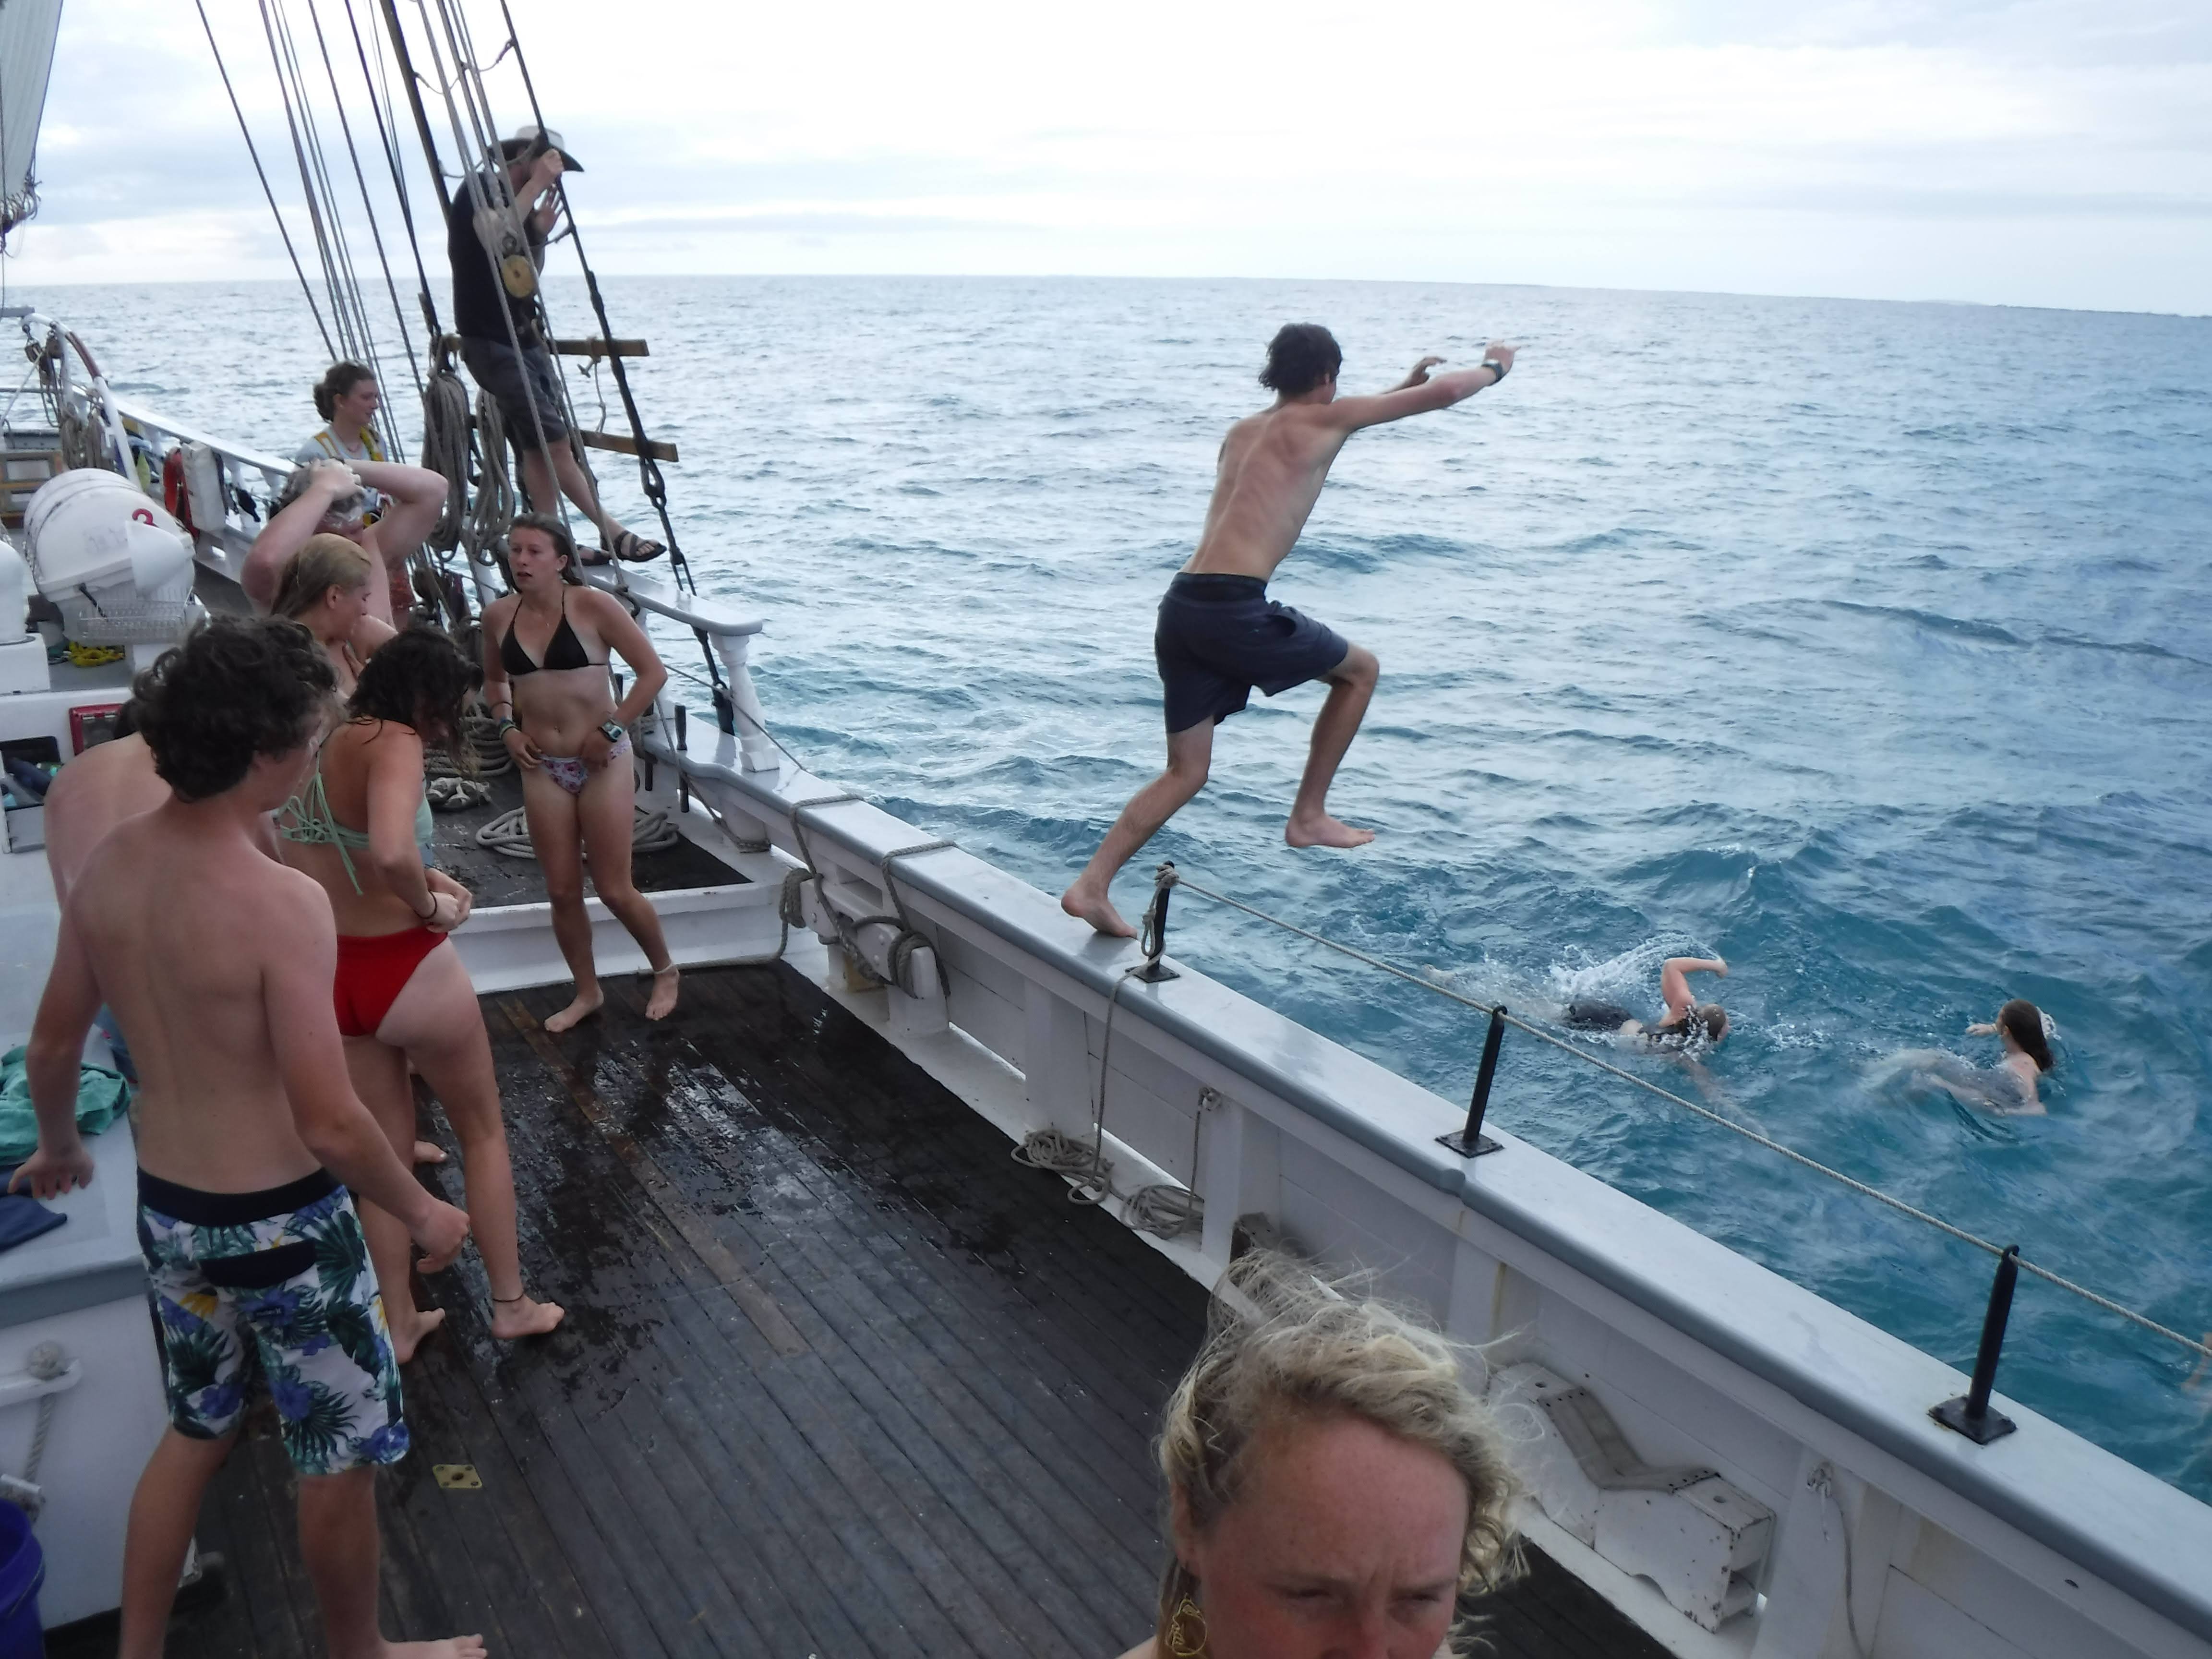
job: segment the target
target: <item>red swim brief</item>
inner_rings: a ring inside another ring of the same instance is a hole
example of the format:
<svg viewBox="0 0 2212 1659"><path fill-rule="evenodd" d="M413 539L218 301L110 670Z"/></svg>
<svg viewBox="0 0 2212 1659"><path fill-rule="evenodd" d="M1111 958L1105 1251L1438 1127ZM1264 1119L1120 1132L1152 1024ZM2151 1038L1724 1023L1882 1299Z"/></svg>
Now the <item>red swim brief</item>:
<svg viewBox="0 0 2212 1659"><path fill-rule="evenodd" d="M385 936L338 936L334 1000L339 1031L346 1037L373 1036L417 967L447 936L425 927L417 927Z"/></svg>

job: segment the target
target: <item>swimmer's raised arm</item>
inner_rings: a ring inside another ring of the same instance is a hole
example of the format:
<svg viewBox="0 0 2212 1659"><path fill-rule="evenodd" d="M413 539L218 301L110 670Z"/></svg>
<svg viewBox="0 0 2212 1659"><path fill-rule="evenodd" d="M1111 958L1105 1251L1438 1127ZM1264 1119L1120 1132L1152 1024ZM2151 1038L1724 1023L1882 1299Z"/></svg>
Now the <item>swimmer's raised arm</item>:
<svg viewBox="0 0 2212 1659"><path fill-rule="evenodd" d="M1996 1035L1999 1027L1993 1022L1978 1022L1970 1024L1966 1030L1966 1035L1972 1036L1984 1036Z"/></svg>
<svg viewBox="0 0 2212 1659"><path fill-rule="evenodd" d="M1662 998L1670 1015L1683 1012L1695 1006L1695 998L1687 984L1686 975L1692 972L1711 972L1724 978L1728 972L1727 963L1720 958L1672 957L1662 963L1661 985Z"/></svg>
<svg viewBox="0 0 2212 1659"><path fill-rule="evenodd" d="M1497 383L1503 373L1483 366L1429 377L1425 367L1441 360L1431 358L1418 366L1407 382L1384 393L1340 398L1316 408L1316 416L1327 424L1348 432L1449 407ZM1516 349L1500 342L1492 342L1486 349L1486 362L1493 361L1510 370Z"/></svg>

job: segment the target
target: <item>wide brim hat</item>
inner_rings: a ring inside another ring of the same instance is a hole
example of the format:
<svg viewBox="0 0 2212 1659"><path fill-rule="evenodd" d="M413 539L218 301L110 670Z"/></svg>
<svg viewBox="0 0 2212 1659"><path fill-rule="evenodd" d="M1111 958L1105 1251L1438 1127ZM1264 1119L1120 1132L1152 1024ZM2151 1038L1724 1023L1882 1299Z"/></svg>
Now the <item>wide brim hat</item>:
<svg viewBox="0 0 2212 1659"><path fill-rule="evenodd" d="M500 142L503 158L511 161L527 155L541 154L550 150L561 155L566 170L574 173L584 172L584 167L565 149L562 136L557 131L544 129L534 124L526 124L517 129L514 135Z"/></svg>

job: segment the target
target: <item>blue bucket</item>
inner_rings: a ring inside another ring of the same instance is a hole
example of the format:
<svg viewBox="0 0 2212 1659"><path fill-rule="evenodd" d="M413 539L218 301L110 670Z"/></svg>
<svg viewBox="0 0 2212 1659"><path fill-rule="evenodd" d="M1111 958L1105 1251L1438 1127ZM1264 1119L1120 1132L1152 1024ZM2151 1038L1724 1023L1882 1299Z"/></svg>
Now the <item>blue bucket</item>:
<svg viewBox="0 0 2212 1659"><path fill-rule="evenodd" d="M43 1550L33 1533L29 1517L14 1504L0 1500L0 1659L43 1659L45 1651L37 1598L44 1577Z"/></svg>

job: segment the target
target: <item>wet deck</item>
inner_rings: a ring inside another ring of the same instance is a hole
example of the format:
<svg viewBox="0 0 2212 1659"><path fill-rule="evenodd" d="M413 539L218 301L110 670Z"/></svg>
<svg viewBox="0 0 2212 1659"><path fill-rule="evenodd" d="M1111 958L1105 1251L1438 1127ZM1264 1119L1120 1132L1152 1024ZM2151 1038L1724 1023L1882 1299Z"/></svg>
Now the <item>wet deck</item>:
<svg viewBox="0 0 2212 1659"><path fill-rule="evenodd" d="M1141 1637L1162 1553L1148 1443L1162 1400L1200 1337L1204 1297L1184 1276L1109 1217L1067 1203L1056 1179L1013 1164L1001 1136L793 971L785 968L694 973L676 1018L647 1027L637 985L610 980L611 1016L556 1040L537 1028L556 991L483 1000L503 1081L532 1288L570 1309L567 1327L544 1342L503 1349L488 1339L486 1289L472 1261L426 1287L450 1316L405 1376L416 1452L383 1479L385 1630L396 1637L482 1630L496 1655L1114 1656ZM228 1559L228 1595L174 1621L172 1656L300 1656L324 1650L294 1541L289 1469L264 1407L204 1506L199 1541ZM1661 1650L1565 1575L1540 1559L1528 1581L1489 1605L1491 1650L1512 1659L1641 1659ZM53 1634L55 1659L112 1651L112 1620ZM448 1489L440 1474L453 1465L480 1485ZM461 1196L450 1168L431 1177Z"/></svg>

